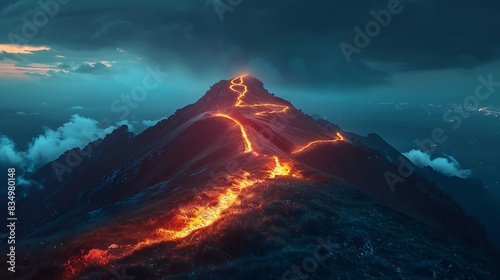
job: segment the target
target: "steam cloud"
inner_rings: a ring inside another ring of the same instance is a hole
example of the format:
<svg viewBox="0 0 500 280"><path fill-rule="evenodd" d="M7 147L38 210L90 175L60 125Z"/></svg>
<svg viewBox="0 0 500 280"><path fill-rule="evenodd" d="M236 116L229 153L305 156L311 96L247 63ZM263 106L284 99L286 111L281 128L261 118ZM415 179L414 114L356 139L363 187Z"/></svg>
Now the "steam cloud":
<svg viewBox="0 0 500 280"><path fill-rule="evenodd" d="M402 154L407 158L416 165L421 168L427 166L431 167L436 171L450 177L455 176L462 178L468 178L471 174L471 169L461 169L460 165L453 156L442 157L438 157L432 160L429 154L416 149L412 149L412 150Z"/></svg>

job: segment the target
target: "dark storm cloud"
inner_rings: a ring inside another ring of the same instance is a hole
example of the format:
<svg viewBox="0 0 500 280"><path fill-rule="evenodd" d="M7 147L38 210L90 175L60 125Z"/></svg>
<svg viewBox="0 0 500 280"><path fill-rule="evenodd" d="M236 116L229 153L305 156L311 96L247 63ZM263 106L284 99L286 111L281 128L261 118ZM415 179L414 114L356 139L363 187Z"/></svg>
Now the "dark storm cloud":
<svg viewBox="0 0 500 280"><path fill-rule="evenodd" d="M304 84L373 85L390 81L390 74L372 66L372 62L383 63L397 63L401 70L420 70L450 68L470 68L498 58L498 48L500 44L499 18L500 6L498 1L484 0L401 1L402 12L393 16L389 25L380 32L361 53L352 55L352 63L348 64L338 45L342 42L352 44L355 33L353 28L357 26L363 29L373 18L369 11L385 9L390 0L368 1L338 1L244 0L231 11L225 11L222 22L211 1L141 1L123 0L99 1L95 0L81 1L74 0L60 6L60 10L29 42L30 44L53 45L75 50L95 50L105 48L120 48L139 52L152 61L175 67L182 66L196 76L208 73L225 73L238 70L247 65L269 69L286 80ZM30 11L38 9L37 0L5 1L0 4L0 35L0 42L8 43L7 34L12 31L21 34L22 17L32 18Z"/></svg>

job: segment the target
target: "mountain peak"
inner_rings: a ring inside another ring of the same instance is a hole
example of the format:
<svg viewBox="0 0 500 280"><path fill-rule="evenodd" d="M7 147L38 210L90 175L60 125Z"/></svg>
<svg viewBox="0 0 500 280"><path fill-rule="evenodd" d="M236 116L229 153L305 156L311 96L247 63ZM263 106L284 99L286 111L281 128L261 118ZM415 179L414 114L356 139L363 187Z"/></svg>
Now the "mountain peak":
<svg viewBox="0 0 500 280"><path fill-rule="evenodd" d="M223 109L227 110L233 107L241 109L249 109L253 107L256 110L263 109L263 106L250 106L248 105L271 104L288 103L283 106L290 106L290 104L284 100L277 98L266 90L263 83L258 79L250 75L241 75L228 80L222 80L213 85L210 89L200 100L201 103L205 104L209 103L211 108L205 108L214 110Z"/></svg>
<svg viewBox="0 0 500 280"><path fill-rule="evenodd" d="M208 92L195 104L187 110L189 114L185 116L186 119L207 118L215 117L239 127L241 132L241 138L245 140L246 152L253 151L270 155L283 154L289 154L296 150L317 140L335 143L339 139L335 132L329 130L295 108L291 103L268 92L261 81L250 75L236 76L230 80L224 80L214 84Z"/></svg>
<svg viewBox="0 0 500 280"><path fill-rule="evenodd" d="M255 77L250 74L244 74L246 75L237 76L229 81L237 79L240 77L244 78L245 82L247 85L255 87L264 89L264 85L262 81Z"/></svg>

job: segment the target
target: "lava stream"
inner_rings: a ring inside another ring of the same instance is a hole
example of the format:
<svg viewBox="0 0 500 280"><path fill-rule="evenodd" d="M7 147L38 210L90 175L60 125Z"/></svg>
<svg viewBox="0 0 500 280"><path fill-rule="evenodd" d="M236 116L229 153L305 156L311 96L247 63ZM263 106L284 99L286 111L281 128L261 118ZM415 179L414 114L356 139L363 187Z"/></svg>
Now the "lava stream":
<svg viewBox="0 0 500 280"><path fill-rule="evenodd" d="M186 237L194 231L203 228L208 227L221 218L223 212L233 206L242 190L256 184L260 180L251 179L249 172L244 172L242 177L236 180L232 185L227 187L225 192L219 195L217 199L217 204L214 205L210 204L202 206L189 205L180 209L180 213L176 216L174 221L168 223L179 224L183 225L178 230L172 229L159 228L157 231L158 237L151 239L147 239L137 244L134 249L135 250L165 241L170 241Z"/></svg>
<svg viewBox="0 0 500 280"><path fill-rule="evenodd" d="M329 140L316 140L312 141L296 150L291 153L293 154L300 153L314 145L318 144L327 143L335 143L339 141L344 141L344 137L339 133L337 131L337 138Z"/></svg>
<svg viewBox="0 0 500 280"><path fill-rule="evenodd" d="M243 104L243 99L248 92L248 87L244 83L243 78L247 75L245 75L234 78L231 82L230 89L235 92L239 94L236 103L233 105L236 107L241 107L256 108L260 107L277 108L276 110L272 109L273 110L267 110L255 112L255 115L263 115L277 113L284 113L290 108L287 106L277 104L267 103L262 103L247 105L249 104ZM241 87L243 90L237 90L236 87Z"/></svg>
<svg viewBox="0 0 500 280"><path fill-rule="evenodd" d="M248 137L248 135L243 125L239 121L232 117L226 114L218 113L212 115L220 118L221 117L231 120L239 126L245 145L245 153L248 153L253 151L252 144Z"/></svg>

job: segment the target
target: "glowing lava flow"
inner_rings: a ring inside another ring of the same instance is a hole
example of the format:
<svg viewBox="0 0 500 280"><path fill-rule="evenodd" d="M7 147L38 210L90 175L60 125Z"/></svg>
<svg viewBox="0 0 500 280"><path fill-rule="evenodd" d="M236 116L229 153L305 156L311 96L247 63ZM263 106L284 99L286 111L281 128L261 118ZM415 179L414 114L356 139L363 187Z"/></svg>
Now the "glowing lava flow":
<svg viewBox="0 0 500 280"><path fill-rule="evenodd" d="M328 140L317 140L309 142L308 144L292 152L292 154L300 153L301 152L309 148L314 145L324 143L335 143L339 141L344 141L344 138L341 134L337 132L337 137L336 139Z"/></svg>
<svg viewBox="0 0 500 280"><path fill-rule="evenodd" d="M235 92L239 94L236 102L234 106L237 107L247 107L251 108L264 107L277 108L276 110L272 109L272 110L261 111L255 112L255 115L263 115L277 113L284 113L290 108L287 106L269 103L263 103L248 105L243 105L242 99L248 92L248 87L244 83L243 78L247 75L245 75L234 78L231 82L230 89ZM244 90L237 90L236 87L240 87ZM239 80L239 82L235 81Z"/></svg>
<svg viewBox="0 0 500 280"><path fill-rule="evenodd" d="M188 205L180 209L179 213L169 224L181 225L179 229L172 229L158 228L157 233L158 237L140 242L135 246L135 250L148 246L159 243L183 238L195 231L209 226L221 218L224 212L234 205L241 191L261 181L259 180L250 178L251 174L247 172L243 172L243 174L237 178L231 178L233 183L227 187L226 191L218 196L216 200L216 204L210 204L202 206ZM280 163L279 158L274 155L275 168L269 172L268 178L273 179L279 176L289 176L292 171L292 165L289 163ZM294 177L300 177L298 174L294 173Z"/></svg>
<svg viewBox="0 0 500 280"><path fill-rule="evenodd" d="M253 151L252 144L248 137L248 136L244 127L239 121L230 116L226 114L218 113L217 113L212 116L222 117L230 120L237 124L239 126L242 136L243 139L245 143L245 153L248 153Z"/></svg>
<svg viewBox="0 0 500 280"><path fill-rule="evenodd" d="M220 219L224 212L234 205L241 191L261 181L250 178L251 174L244 172L239 178L232 178L233 183L227 187L226 191L218 196L216 204L210 204L202 206L189 205L180 209L180 214L178 214L174 220L169 222L173 224L181 224L180 229L172 230L161 228L157 230L158 238L148 239L137 244L134 249L138 249L165 241L170 241L186 237L193 232L199 229L207 227L211 225L215 222ZM274 155L275 168L269 172L268 178L273 179L279 176L287 176L291 175L292 167L291 163L280 163L279 158ZM294 173L294 177L300 177L298 174Z"/></svg>
<svg viewBox="0 0 500 280"><path fill-rule="evenodd" d="M248 172L244 172L242 177L234 180L237 181L230 186L228 186L226 191L218 196L215 204L210 204L202 206L190 205L184 207L180 209L180 214L177 215L173 221L169 221L169 223L176 224L181 224L180 229L172 230L161 228L157 230L158 237L151 239L147 239L139 243L135 246L135 250L165 241L170 241L183 238L195 231L202 228L208 227L221 218L223 212L230 208L237 200L238 196L242 190L253 185L258 182L258 180L250 179L250 175Z"/></svg>

